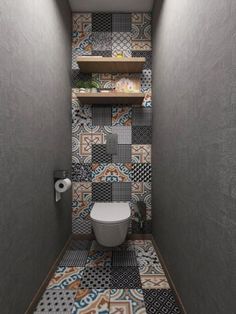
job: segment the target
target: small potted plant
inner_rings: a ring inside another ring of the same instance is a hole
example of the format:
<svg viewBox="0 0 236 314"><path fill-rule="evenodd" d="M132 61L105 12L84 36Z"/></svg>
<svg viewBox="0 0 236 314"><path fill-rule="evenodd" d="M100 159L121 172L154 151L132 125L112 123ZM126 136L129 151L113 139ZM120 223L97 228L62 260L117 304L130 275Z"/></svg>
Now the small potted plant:
<svg viewBox="0 0 236 314"><path fill-rule="evenodd" d="M90 81L85 81L84 84L85 91L86 93L90 93L91 91L91 85Z"/></svg>
<svg viewBox="0 0 236 314"><path fill-rule="evenodd" d="M76 88L78 88L80 93L85 93L86 91L85 86L85 82L81 80L80 80L76 82Z"/></svg>
<svg viewBox="0 0 236 314"><path fill-rule="evenodd" d="M97 82L93 81L91 81L90 84L91 92L93 93L97 93L98 92L99 84Z"/></svg>

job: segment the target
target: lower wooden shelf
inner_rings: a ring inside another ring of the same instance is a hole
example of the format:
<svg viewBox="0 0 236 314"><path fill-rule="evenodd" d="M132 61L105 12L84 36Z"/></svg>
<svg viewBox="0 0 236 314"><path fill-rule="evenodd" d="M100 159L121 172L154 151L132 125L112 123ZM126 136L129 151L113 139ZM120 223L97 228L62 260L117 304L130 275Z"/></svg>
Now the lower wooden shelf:
<svg viewBox="0 0 236 314"><path fill-rule="evenodd" d="M143 101L144 97L144 94L140 92L141 93L120 93L116 92L98 93L81 93L77 92L76 95L79 100L82 104L126 104L141 105Z"/></svg>

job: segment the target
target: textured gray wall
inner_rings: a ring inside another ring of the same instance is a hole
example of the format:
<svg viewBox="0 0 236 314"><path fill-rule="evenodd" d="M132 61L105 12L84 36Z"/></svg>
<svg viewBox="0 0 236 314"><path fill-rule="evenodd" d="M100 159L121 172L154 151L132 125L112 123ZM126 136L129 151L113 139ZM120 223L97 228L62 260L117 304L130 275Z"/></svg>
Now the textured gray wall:
<svg viewBox="0 0 236 314"><path fill-rule="evenodd" d="M211 0L165 0L156 2L153 20L153 89L154 93L153 112L153 233L189 314L235 313L236 303L235 304L236 226L236 0L219 1Z"/></svg>
<svg viewBox="0 0 236 314"><path fill-rule="evenodd" d="M53 176L53 170L60 168L71 169L71 125L70 108L71 88L70 84L71 52L70 34L71 16L67 1L40 0L29 0L15 1L1 0L0 5L0 152L0 274L1 281L0 288L0 313L23 313L70 234L71 228L71 193L68 192L58 206L54 201Z"/></svg>

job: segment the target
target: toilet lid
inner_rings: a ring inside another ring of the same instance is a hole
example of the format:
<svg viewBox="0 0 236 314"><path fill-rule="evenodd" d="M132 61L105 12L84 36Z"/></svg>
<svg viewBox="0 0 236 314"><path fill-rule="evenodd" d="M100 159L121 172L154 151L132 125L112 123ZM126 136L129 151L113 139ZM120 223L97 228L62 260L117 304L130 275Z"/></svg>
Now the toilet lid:
<svg viewBox="0 0 236 314"><path fill-rule="evenodd" d="M98 202L100 203L94 203L93 209L91 211L90 215L92 220L97 220L95 221L107 223L108 222L112 223L119 222L127 220L130 216L131 212L130 210L129 203L127 202L122 202L102 203Z"/></svg>

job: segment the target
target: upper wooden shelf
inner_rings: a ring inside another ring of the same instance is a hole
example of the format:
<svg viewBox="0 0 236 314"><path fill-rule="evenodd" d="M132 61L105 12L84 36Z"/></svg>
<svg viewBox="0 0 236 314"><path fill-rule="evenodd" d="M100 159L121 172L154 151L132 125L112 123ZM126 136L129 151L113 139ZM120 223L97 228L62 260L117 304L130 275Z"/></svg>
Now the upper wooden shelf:
<svg viewBox="0 0 236 314"><path fill-rule="evenodd" d="M126 104L141 105L143 101L144 97L144 94L140 92L141 93L122 93L118 92L100 93L81 93L77 92L76 95L81 103L84 104Z"/></svg>
<svg viewBox="0 0 236 314"><path fill-rule="evenodd" d="M89 57L78 57L77 62L79 66L81 72L86 73L135 73L142 72L144 63L147 61L144 57L129 57L125 58L107 57L91 57L87 56Z"/></svg>

